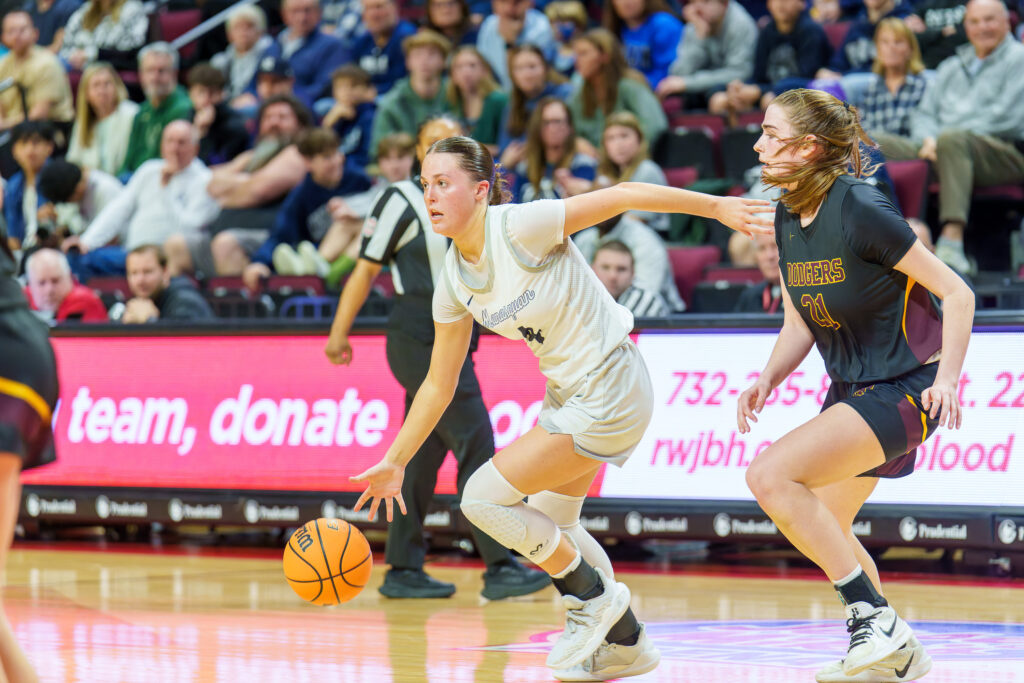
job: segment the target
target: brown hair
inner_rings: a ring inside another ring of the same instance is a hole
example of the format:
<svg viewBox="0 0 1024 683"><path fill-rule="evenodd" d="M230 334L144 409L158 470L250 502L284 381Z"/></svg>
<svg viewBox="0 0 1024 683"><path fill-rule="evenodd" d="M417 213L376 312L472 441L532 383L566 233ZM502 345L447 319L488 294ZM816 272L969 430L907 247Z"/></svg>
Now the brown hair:
<svg viewBox="0 0 1024 683"><path fill-rule="evenodd" d="M490 65L476 47L471 45L464 45L459 47L453 52L449 61L449 74L446 92L447 100L452 106L464 111L462 103L462 93L456 86L450 74L454 61L463 53L472 53L484 68L484 75L480 83L481 96L485 98L492 93L500 89L495 79Z"/></svg>
<svg viewBox="0 0 1024 683"><path fill-rule="evenodd" d="M411 50L421 47L432 47L440 51L444 58L447 58L453 48L450 40L436 31L425 28L421 28L415 33L405 38L402 42L402 50L404 55L408 56Z"/></svg>
<svg viewBox="0 0 1024 683"><path fill-rule="evenodd" d="M602 12L602 26L617 36L620 36L626 24L624 20L619 16L614 6L613 0L605 0ZM676 17L676 15L665 0L645 0L642 19L645 20L655 13L664 12Z"/></svg>
<svg viewBox="0 0 1024 683"><path fill-rule="evenodd" d="M462 16L462 20L457 29L460 36L464 36L473 27L472 13L467 0L455 0L460 8ZM430 14L431 0L427 0L424 14L423 27L434 31L443 35L443 31L431 21Z"/></svg>
<svg viewBox="0 0 1024 683"><path fill-rule="evenodd" d="M416 139L411 135L404 132L398 132L384 136L379 140L376 151L378 159L395 154L402 156L411 156L415 157L416 149Z"/></svg>
<svg viewBox="0 0 1024 683"><path fill-rule="evenodd" d="M91 31L96 29L106 15L101 7L101 0L90 0L87 9L83 15L81 24L83 29ZM109 15L115 25L119 20L121 10L127 0L113 0L109 11Z"/></svg>
<svg viewBox="0 0 1024 683"><path fill-rule="evenodd" d="M195 65L188 71L187 82L188 87L198 86L202 86L212 90L223 90L227 84L227 80L223 72L210 64L209 62L203 62Z"/></svg>
<svg viewBox="0 0 1024 683"><path fill-rule="evenodd" d="M166 269L168 263L166 254L162 246L155 244L144 244L139 246L138 246L128 252L127 256L137 255L147 253L152 253L156 258L158 263L162 269Z"/></svg>
<svg viewBox="0 0 1024 683"><path fill-rule="evenodd" d="M368 87L372 85L371 75L364 69L354 64L344 64L333 71L331 75L331 82L335 83L340 80L347 80L354 86Z"/></svg>
<svg viewBox="0 0 1024 683"><path fill-rule="evenodd" d="M599 154L598 174L611 178L615 184L630 179L640 163L648 157L648 148L646 140L638 119L633 113L625 111L619 111L608 117L605 122L604 133L613 126L625 127L634 131L638 136L640 143L640 147L635 157L624 166L620 168L610 157L603 142L604 132L602 135L602 143Z"/></svg>
<svg viewBox="0 0 1024 683"><path fill-rule="evenodd" d="M512 84L508 108L509 113L507 127L511 138L517 138L525 134L529 122L530 114L526 107L528 98L524 92L516 85L512 76L512 62L520 53L529 53L534 55L544 63L547 74L547 83L563 83L567 80L554 70L539 47L532 44L522 44L510 48L507 53L508 71Z"/></svg>
<svg viewBox="0 0 1024 683"><path fill-rule="evenodd" d="M489 193L489 205L503 204L511 200L511 195L508 183L504 176L500 164L495 164L491 155L486 146L471 138L465 136L445 138L434 143L426 154L440 153L455 154L458 158L458 165L464 171L476 182L486 181L490 184Z"/></svg>
<svg viewBox="0 0 1024 683"><path fill-rule="evenodd" d="M870 175L877 169L875 165L866 168L859 144L875 145L860 125L858 109L823 91L796 88L780 95L771 102L783 110L790 122L794 135L785 142L784 150L793 149L808 144L814 144L820 149L819 153L783 174L765 174L763 180L770 186L795 185L795 188L783 194L780 200L790 212L799 215L809 214L818 208L836 179L850 172L856 177ZM807 140L807 136L814 137L813 143Z"/></svg>
<svg viewBox="0 0 1024 683"><path fill-rule="evenodd" d="M610 251L627 254L630 258L631 268L635 268L635 260L632 252L626 244L619 240L610 240L599 245L595 251L593 256L592 263L596 261L598 254L602 251Z"/></svg>
<svg viewBox="0 0 1024 683"><path fill-rule="evenodd" d="M871 69L875 74L884 75L884 69L877 54L877 47L882 29L891 30L896 36L909 44L911 52L906 68L909 74L917 74L923 71L924 67L919 44L915 35L901 18L895 17L888 17L879 21L874 34L874 43L876 47L876 55Z"/></svg>
<svg viewBox="0 0 1024 683"><path fill-rule="evenodd" d="M262 102L257 112L256 121L259 122L267 109L275 104L285 103L291 108L299 123L301 128L307 128L313 125L313 119L311 114L304 104L295 96L291 94L283 93L284 94L273 95Z"/></svg>
<svg viewBox="0 0 1024 683"><path fill-rule="evenodd" d="M566 103L561 99L551 96L546 96L538 102L530 118L527 136L525 159L527 167L527 178L532 185L539 190L547 166L547 162L541 135L543 124L543 111L552 104L560 105L564 110L568 119L569 134L565 148L561 157L555 162L555 168L569 168L575 155L575 148L576 132L572 112Z"/></svg>
<svg viewBox="0 0 1024 683"><path fill-rule="evenodd" d="M616 36L605 28L597 28L587 31L575 41L586 41L609 58L603 67L604 85L604 100L599 103L592 83L584 79L581 90L584 117L591 117L595 115L595 110L599 109L607 115L612 113L617 102L620 81L625 78L633 79L649 87L645 77L639 72L629 67L620 42Z"/></svg>
<svg viewBox="0 0 1024 683"><path fill-rule="evenodd" d="M113 80L117 94L118 105L128 99L128 92L121 78L112 65L106 62L96 62L86 67L82 75L78 88L77 109L74 128L79 133L81 146L88 148L92 146L95 127L98 122L96 115L88 101L88 86L91 80L100 72L107 72Z"/></svg>
<svg viewBox="0 0 1024 683"><path fill-rule="evenodd" d="M332 154L339 146L339 140L333 130L321 128L308 128L299 133L295 142L298 151L305 159L311 159L316 156Z"/></svg>

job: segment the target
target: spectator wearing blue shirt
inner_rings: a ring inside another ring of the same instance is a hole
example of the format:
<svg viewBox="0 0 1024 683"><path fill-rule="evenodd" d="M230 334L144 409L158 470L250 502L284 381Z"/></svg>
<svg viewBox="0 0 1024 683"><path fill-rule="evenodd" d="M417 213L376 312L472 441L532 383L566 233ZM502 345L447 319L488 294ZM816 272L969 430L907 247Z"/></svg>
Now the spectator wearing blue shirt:
<svg viewBox="0 0 1024 683"><path fill-rule="evenodd" d="M652 90L668 75L669 68L676 57L678 46L683 34L683 23L671 13L665 0L605 0L603 12L604 27L620 38L629 66L645 75Z"/></svg>
<svg viewBox="0 0 1024 683"><path fill-rule="evenodd" d="M301 183L289 192L277 216L269 236L254 254L251 262L243 271L243 280L250 289L257 289L261 279L268 277L275 271L287 271L281 274L319 274L315 273L298 273L294 256L298 254L296 250L303 241L320 247L334 228L336 208L330 205L332 199L367 191L371 185L370 178L350 164L346 165L344 154L338 150L339 140L332 131L314 128L303 132L297 140L298 150L306 161L309 171ZM358 242L359 229L357 224L349 240Z"/></svg>
<svg viewBox="0 0 1024 683"><path fill-rule="evenodd" d="M805 13L806 5L805 0L768 0L768 8L773 20L760 31L755 52L754 70L751 82L731 81L725 90L712 95L709 101L710 112L729 116L731 124L735 124L735 116L759 106L763 111L775 96L789 89L806 87L819 69L827 65L831 50L825 30Z"/></svg>
<svg viewBox="0 0 1024 683"><path fill-rule="evenodd" d="M481 25L477 40L477 48L489 62L498 80L504 89L509 89L512 84L508 70L507 55L508 49L515 45L532 44L541 49L549 63L554 59L557 47L551 25L547 17L541 12L533 8L534 0L492 0L492 14L485 19Z"/></svg>
<svg viewBox="0 0 1024 683"><path fill-rule="evenodd" d="M8 180L4 190L3 212L7 223L7 234L10 248L14 250L35 246L40 243L39 224L37 218L38 208L47 202L37 192L39 174L53 153L55 142L55 130L49 122L29 120L16 124L12 130L12 154L20 170Z"/></svg>
<svg viewBox="0 0 1024 683"><path fill-rule="evenodd" d="M82 4L81 0L29 0L24 4L23 8L30 16L34 25L39 33L37 44L56 54L62 48L64 28L71 16Z"/></svg>
<svg viewBox="0 0 1024 683"><path fill-rule="evenodd" d="M356 39L351 48L351 59L360 67L369 73L379 96L386 94L396 82L405 77L408 73L402 45L404 40L416 32L416 28L412 23L400 19L396 0L363 0L363 21L367 32Z"/></svg>
<svg viewBox="0 0 1024 683"><path fill-rule="evenodd" d="M370 161L370 147L374 117L376 112L375 96L376 92L368 73L359 67L351 64L337 68L332 76L333 105L321 122L322 127L334 130L340 142L339 148L345 155L348 163L360 167L365 167Z"/></svg>
<svg viewBox="0 0 1024 683"><path fill-rule="evenodd" d="M528 131L525 158L515 169L516 177L514 194L518 202L527 202L539 199L563 198L591 191L596 175L597 159L577 152L577 137L573 121L573 115L564 101L553 97L546 97L538 104L531 116Z"/></svg>
<svg viewBox="0 0 1024 683"><path fill-rule="evenodd" d="M322 22L321 27L323 31L337 38L348 48L352 45L355 40L367 31L362 19L362 0L324 0L321 5L322 13Z"/></svg>
<svg viewBox="0 0 1024 683"><path fill-rule="evenodd" d="M456 47L464 45L477 46L478 27L474 24L467 0L427 0L426 7L426 15L421 27L433 30L447 38Z"/></svg>
<svg viewBox="0 0 1024 683"><path fill-rule="evenodd" d="M348 55L341 41L320 31L319 24L321 15L318 0L282 0L281 12L286 28L281 31L264 55L286 59L294 72L295 78L294 94L308 107L329 93L330 75L334 69L347 61Z"/></svg>

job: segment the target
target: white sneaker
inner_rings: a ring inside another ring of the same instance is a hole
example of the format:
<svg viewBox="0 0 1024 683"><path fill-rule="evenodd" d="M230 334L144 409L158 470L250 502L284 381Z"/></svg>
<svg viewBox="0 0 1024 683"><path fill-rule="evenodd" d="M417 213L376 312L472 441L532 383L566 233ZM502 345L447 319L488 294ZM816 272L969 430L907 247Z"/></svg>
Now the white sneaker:
<svg viewBox="0 0 1024 683"><path fill-rule="evenodd" d="M272 251L272 262L274 267L274 271L279 275L292 276L301 274L303 267L302 259L290 245L286 244L280 244Z"/></svg>
<svg viewBox="0 0 1024 683"><path fill-rule="evenodd" d="M319 253L316 247L310 241L301 241L298 246L296 251L303 265L303 274L308 275L315 275L322 278L326 276L330 269L330 265Z"/></svg>
<svg viewBox="0 0 1024 683"><path fill-rule="evenodd" d="M556 670L552 672L555 678L562 681L602 681L644 674L656 668L660 661L660 653L651 640L647 637L645 627L641 623L641 631L637 643L631 646L602 642L594 653L580 664L568 669Z"/></svg>
<svg viewBox="0 0 1024 683"><path fill-rule="evenodd" d="M905 646L886 659L857 675L849 676L843 672L843 659L827 665L816 673L815 680L819 683L904 683L922 678L929 672L932 666L931 657L915 636L911 635Z"/></svg>
<svg viewBox="0 0 1024 683"><path fill-rule="evenodd" d="M846 607L847 615L847 631L851 634L850 645L843 666L844 673L849 676L858 674L892 655L906 643L912 634L912 630L896 613L891 606L875 607L865 602L856 602Z"/></svg>
<svg viewBox="0 0 1024 683"><path fill-rule="evenodd" d="M623 584L609 580L599 567L595 569L604 588L603 592L596 597L585 601L570 595L561 596L567 610L565 630L548 655L546 662L548 667L555 670L569 669L581 663L595 652L612 626L618 621L629 607L631 597L629 589Z"/></svg>
<svg viewBox="0 0 1024 683"><path fill-rule="evenodd" d="M936 243L935 254L939 259L955 270L966 275L970 275L974 274L974 265L965 253L963 242L959 242L943 238L939 238Z"/></svg>

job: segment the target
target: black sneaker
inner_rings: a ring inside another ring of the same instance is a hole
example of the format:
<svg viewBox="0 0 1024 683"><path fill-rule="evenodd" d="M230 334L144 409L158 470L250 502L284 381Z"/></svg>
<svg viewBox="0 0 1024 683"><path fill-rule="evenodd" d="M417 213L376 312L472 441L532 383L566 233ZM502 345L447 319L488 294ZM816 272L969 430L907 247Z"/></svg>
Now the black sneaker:
<svg viewBox="0 0 1024 683"><path fill-rule="evenodd" d="M481 593L483 597L489 600L499 600L511 597L526 595L539 591L551 584L551 579L546 573L529 569L513 559L499 564L489 566L483 575L484 581L484 587Z"/></svg>
<svg viewBox="0 0 1024 683"><path fill-rule="evenodd" d="M381 594L390 598L447 598L454 594L456 589L454 584L440 581L429 576L422 569L392 568L386 573L384 582L378 589Z"/></svg>

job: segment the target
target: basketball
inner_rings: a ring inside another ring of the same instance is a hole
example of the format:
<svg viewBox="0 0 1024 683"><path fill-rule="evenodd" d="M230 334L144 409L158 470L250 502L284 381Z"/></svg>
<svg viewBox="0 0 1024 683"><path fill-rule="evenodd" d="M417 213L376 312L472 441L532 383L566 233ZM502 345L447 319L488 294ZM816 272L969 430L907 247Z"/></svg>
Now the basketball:
<svg viewBox="0 0 1024 683"><path fill-rule="evenodd" d="M284 574L290 586L300 598L317 605L330 606L349 601L358 595L367 583L372 569L372 554L367 540L357 528L343 520L320 518L307 523L296 531L289 540L284 553L283 562Z"/></svg>

